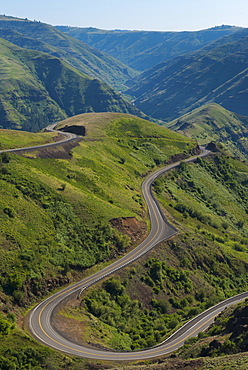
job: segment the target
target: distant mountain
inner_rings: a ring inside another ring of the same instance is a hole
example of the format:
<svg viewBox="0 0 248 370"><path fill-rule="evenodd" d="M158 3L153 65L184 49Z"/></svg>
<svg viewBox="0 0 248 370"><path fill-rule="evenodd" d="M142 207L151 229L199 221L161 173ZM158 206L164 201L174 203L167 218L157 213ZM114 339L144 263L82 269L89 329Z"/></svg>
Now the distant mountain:
<svg viewBox="0 0 248 370"><path fill-rule="evenodd" d="M86 43L112 56L133 68L136 70L143 71L159 63L184 54L197 50L210 43L224 36L231 34L239 29L238 27L224 26L216 27L205 30L190 32L164 32L142 31L136 31L116 30L110 31L93 28L83 28L63 26L56 26L57 29Z"/></svg>
<svg viewBox="0 0 248 370"><path fill-rule="evenodd" d="M190 112L164 125L169 128L190 138L196 139L199 144L202 145L206 144L212 141L222 142L228 150L233 154L243 159L248 159L248 118L229 111L217 104L214 103L205 105Z"/></svg>
<svg viewBox="0 0 248 370"><path fill-rule="evenodd" d="M199 51L162 63L145 72L136 79L136 84L126 92L136 97L135 103L137 107L145 112L146 114L158 119L169 121L202 105L212 102L218 103L227 109L243 115L248 115L248 29L245 29L230 36L228 36L207 46Z"/></svg>
<svg viewBox="0 0 248 370"><path fill-rule="evenodd" d="M1 76L0 93L0 122L1 128L21 129L29 131L36 131L50 123L76 114L88 112L103 112L108 111L129 113L137 115L143 115L134 106L106 84L96 79L92 79L81 72L73 68L58 58L37 51L24 49L12 44L5 40L0 38L0 72Z"/></svg>
<svg viewBox="0 0 248 370"><path fill-rule="evenodd" d="M12 17L0 16L0 37L1 37L21 47L41 51L60 58L69 64L91 77L99 79L107 83L116 88L122 88L122 84L128 79L132 78L137 75L137 72L128 67L119 61L108 55L95 49L84 43L70 36L47 24Z"/></svg>

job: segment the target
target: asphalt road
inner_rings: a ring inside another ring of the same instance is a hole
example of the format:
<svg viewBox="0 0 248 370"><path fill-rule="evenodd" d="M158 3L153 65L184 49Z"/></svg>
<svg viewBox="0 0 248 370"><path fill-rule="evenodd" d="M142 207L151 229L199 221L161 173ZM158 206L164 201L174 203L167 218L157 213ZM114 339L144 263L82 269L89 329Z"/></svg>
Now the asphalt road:
<svg viewBox="0 0 248 370"><path fill-rule="evenodd" d="M0 150L0 154L6 152L12 152L12 153L24 151L30 151L38 149L50 147L59 145L64 144L78 138L78 136L72 133L59 131L54 130L54 127L58 124L56 123L54 124L52 124L46 127L46 131L55 132L56 132L65 136L65 138L59 141L41 145L27 147L17 148L12 149Z"/></svg>
<svg viewBox="0 0 248 370"><path fill-rule="evenodd" d="M206 329L214 320L217 315L227 307L248 297L248 291L230 298L212 307L199 315L184 325L169 338L157 346L151 348L138 351L122 352L92 348L71 342L67 338L62 336L52 325L52 320L53 314L57 306L72 296L78 295L89 286L129 264L147 252L162 241L171 237L177 233L177 230L167 222L152 194L151 187L155 179L163 173L180 165L180 161L158 170L147 177L143 183L142 188L143 193L148 209L151 222L150 234L141 244L128 254L109 266L87 278L64 289L48 298L32 310L29 320L29 327L34 337L46 345L58 350L74 355L87 358L96 359L120 361L135 360L142 360L164 355L174 351L183 345L184 341L190 337ZM194 161L196 158L205 156L210 153L203 148L201 154L183 161L187 162Z"/></svg>

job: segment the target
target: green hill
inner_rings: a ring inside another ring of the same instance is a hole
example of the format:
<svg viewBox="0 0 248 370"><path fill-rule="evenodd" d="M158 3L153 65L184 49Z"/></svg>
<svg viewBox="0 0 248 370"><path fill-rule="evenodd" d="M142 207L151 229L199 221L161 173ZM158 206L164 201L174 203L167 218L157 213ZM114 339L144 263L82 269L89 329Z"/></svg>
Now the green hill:
<svg viewBox="0 0 248 370"><path fill-rule="evenodd" d="M0 177L1 202L0 203L2 260L1 271L6 270L2 281L3 293L12 295L15 290L20 297L15 301L23 304L33 299L33 295L27 289L32 280L36 284L45 284L49 277L67 276L69 270L86 268L97 263L100 249L89 255L94 237L90 230L95 230L102 221L105 226L111 219L126 216L144 218L145 207L141 196L141 183L144 175L159 164L166 163L172 156L182 152L189 153L194 149L194 141L157 125L133 116L116 113L89 113L68 119L60 125L83 125L86 129L86 137L71 152L71 160L64 160L59 157L59 148L48 148L35 153L27 152L27 157L5 154L1 154ZM15 138L15 146L29 145L34 142L36 134L24 133L18 135L9 130L2 130L0 140L3 146L7 147L13 133ZM108 259L115 253L110 237L109 242L104 242L103 260ZM8 285L11 279L12 270L19 283L11 288ZM50 138L51 134L37 134L37 142ZM22 257L26 262L20 263L21 253L30 253L30 258ZM81 249L82 258L75 255ZM48 150L53 158L46 158ZM35 266L29 263L35 259ZM22 136L26 136L25 143Z"/></svg>
<svg viewBox="0 0 248 370"><path fill-rule="evenodd" d="M65 34L54 27L47 24L12 17L0 16L0 37L1 37L21 47L41 51L60 58L73 67L93 78L99 79L118 89L123 88L122 84L128 79L132 78L137 75L137 72L110 56L93 48L71 36Z"/></svg>
<svg viewBox="0 0 248 370"><path fill-rule="evenodd" d="M162 120L169 121L205 104L213 102L220 104L227 109L243 115L248 115L247 100L247 78L248 56L248 30L246 29L221 39L221 43L217 41L196 52L185 55L160 64L140 75L136 81L136 84L129 89L127 93L136 97L135 104L139 109L143 109L146 114Z"/></svg>
<svg viewBox="0 0 248 370"><path fill-rule="evenodd" d="M103 82L89 77L57 58L41 52L24 49L14 45L5 40L0 39L0 54L1 58L0 63L1 82L0 91L0 114L1 128L22 129L28 131L36 131L51 123L76 114L87 112L102 111L118 111L140 115L142 115L132 104L123 99L121 95L115 91Z"/></svg>
<svg viewBox="0 0 248 370"><path fill-rule="evenodd" d="M45 149L39 151L23 153L24 157L3 153L0 157L0 295L0 334L1 338L0 359L0 369L16 369L25 366L39 370L43 368L58 369L67 365L75 370L84 367L84 361L68 358L35 342L15 324L15 316L19 324L27 308L49 292L90 273L90 268L98 269L97 264L105 265L110 261L119 257L126 249L131 247L129 238L111 227L110 220L114 218L128 217L136 225L143 227L143 233L136 228L137 235L135 244L146 232L147 213L141 195L141 184L147 172L169 160L172 156L182 152L189 153L196 147L194 141L154 124L136 117L117 113L89 113L68 119L60 126L80 125L86 128L86 135L76 147L66 146L68 160L62 159L60 147ZM1 130L0 141L2 147L14 146L21 146L50 139L51 134L36 134L17 131Z"/></svg>
<svg viewBox="0 0 248 370"><path fill-rule="evenodd" d="M181 55L188 53L201 48L206 45L226 35L231 34L239 29L238 27L223 26L195 32L156 32L150 31L104 30L93 28L85 28L62 26L57 26L56 28L108 54L128 65L136 70L143 71L157 64L175 57Z"/></svg>
<svg viewBox="0 0 248 370"><path fill-rule="evenodd" d="M219 105L212 103L196 109L191 112L184 115L177 119L165 124L165 126L188 137L193 138L201 145L205 145L212 141L222 142L227 150L228 149L230 153L243 159L248 159L248 127L247 129L248 122L248 118L229 111Z"/></svg>
<svg viewBox="0 0 248 370"><path fill-rule="evenodd" d="M91 368L97 364L68 357L45 348L33 340L15 324L15 315L19 324L25 310L38 299L61 286L86 275L121 255L126 250L137 244L149 226L146 208L141 195L141 184L146 174L174 158L182 158L194 151L195 141L172 131L136 117L117 113L89 113L69 118L59 124L58 128L71 130L80 125L86 133L77 146L69 148L68 159L62 159L60 147L25 153L21 156L6 154L0 155L0 253L1 283L0 298L1 305L0 326L1 336L0 369L20 368L24 366L38 370L49 368L56 370L66 366L74 370ZM247 164L226 156L220 152L195 164L181 164L179 168L155 181L154 188L156 195L170 220L181 232L173 239L163 243L134 264L120 272L83 296L83 304L77 299L61 310L55 318L54 325L63 322L59 330L69 330L72 326L74 335L84 340L122 349L139 348L157 343L183 322L221 299L247 289L247 216L248 202L247 193L248 173ZM7 148L12 131L3 131L1 141ZM15 134L15 146L21 146L26 133ZM33 142L35 134L27 133L26 143ZM47 134L37 135L37 141L43 141ZM116 227L112 227L109 221L114 219ZM124 316L123 311L132 313Z"/></svg>

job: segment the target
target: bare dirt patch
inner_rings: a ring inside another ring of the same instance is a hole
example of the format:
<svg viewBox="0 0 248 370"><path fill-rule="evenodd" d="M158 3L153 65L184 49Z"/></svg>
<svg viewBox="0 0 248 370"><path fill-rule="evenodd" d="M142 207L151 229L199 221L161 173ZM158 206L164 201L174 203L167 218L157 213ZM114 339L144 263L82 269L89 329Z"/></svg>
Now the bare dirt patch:
<svg viewBox="0 0 248 370"><path fill-rule="evenodd" d="M52 320L52 324L60 334L61 334L69 340L73 342L74 343L86 345L88 344L83 340L83 334L85 330L86 323L83 321L78 320L78 318L73 319L72 317L67 317L63 314L63 310L65 313L67 308L78 306L79 305L79 301L75 298L73 298L69 301L67 301L64 307L60 306L53 315Z"/></svg>
<svg viewBox="0 0 248 370"><path fill-rule="evenodd" d="M110 221L112 226L114 227L120 232L124 234L129 236L131 238L132 244L136 244L141 242L145 237L147 233L147 226L146 222L142 221L138 221L135 217L128 217L124 218L117 218L113 219Z"/></svg>

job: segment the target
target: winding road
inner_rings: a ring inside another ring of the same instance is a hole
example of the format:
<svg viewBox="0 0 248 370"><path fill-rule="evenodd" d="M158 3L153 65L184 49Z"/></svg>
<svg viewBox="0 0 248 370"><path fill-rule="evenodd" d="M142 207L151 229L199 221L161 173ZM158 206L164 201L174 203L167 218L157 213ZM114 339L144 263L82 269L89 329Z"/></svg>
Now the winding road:
<svg viewBox="0 0 248 370"><path fill-rule="evenodd" d="M48 346L60 351L81 357L95 359L119 361L142 360L164 355L174 351L183 345L185 340L204 330L213 322L215 317L227 307L248 297L248 292L245 292L223 301L200 314L185 324L166 340L158 345L151 348L137 351L123 352L93 348L74 343L63 336L52 326L52 318L55 311L59 304L73 296L79 296L83 290L92 285L98 281L131 263L149 251L159 243L175 235L177 231L173 226L169 224L162 213L158 204L152 193L152 184L157 177L166 172L180 165L180 162L176 162L158 170L147 177L142 184L142 192L148 208L150 220L150 232L147 238L138 246L126 255L100 271L58 292L45 300L38 305L31 311L29 319L29 327L32 334L39 341ZM56 145L75 139L76 135L63 132L59 132L67 137L59 142L26 148L11 149L0 152L16 152L24 150L35 150L39 148ZM209 154L209 151L201 147L201 154L188 158L183 162L190 162ZM47 127L47 131L54 131L55 124Z"/></svg>
<svg viewBox="0 0 248 370"><path fill-rule="evenodd" d="M57 124L57 122L46 127L45 130L49 132L55 132L61 134L65 136L66 137L56 142L53 142L41 145L26 147L16 148L10 149L0 150L0 154L6 152L6 153L10 152L14 153L24 151L32 151L37 149L41 149L49 147L56 146L67 143L78 138L78 136L72 133L59 131L55 130L54 129Z"/></svg>
<svg viewBox="0 0 248 370"><path fill-rule="evenodd" d="M46 345L63 352L82 357L94 359L120 361L148 359L167 354L174 351L183 345L184 341L190 337L204 330L213 322L215 317L228 306L238 302L248 297L248 291L230 298L210 308L185 324L170 337L155 347L138 351L122 352L92 348L78 344L72 342L58 332L52 325L52 317L57 306L74 295L79 295L83 290L109 275L129 264L143 255L162 241L175 235L177 231L173 226L168 223L161 211L159 206L152 193L152 184L157 177L166 172L180 165L180 162L176 162L158 170L146 178L142 185L142 192L148 208L151 226L149 235L139 246L123 257L109 266L87 278L68 287L48 298L32 310L29 320L29 327L34 337ZM205 148L201 148L202 153L193 157L188 158L183 162L190 162L210 154Z"/></svg>

